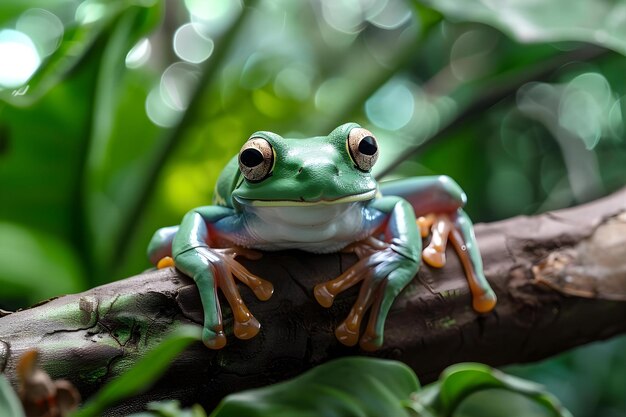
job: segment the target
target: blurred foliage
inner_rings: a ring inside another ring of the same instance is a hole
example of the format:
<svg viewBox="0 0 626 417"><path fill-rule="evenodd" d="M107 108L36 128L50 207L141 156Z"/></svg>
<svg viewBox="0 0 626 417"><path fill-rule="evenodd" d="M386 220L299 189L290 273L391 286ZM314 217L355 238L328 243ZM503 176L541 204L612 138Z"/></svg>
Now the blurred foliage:
<svg viewBox="0 0 626 417"><path fill-rule="evenodd" d="M16 393L11 385L7 379L4 375L0 375L0 414L4 416L17 417L25 417L22 405Z"/></svg>
<svg viewBox="0 0 626 417"><path fill-rule="evenodd" d="M552 359L529 365L520 365L507 367L506 371L518 376L531 379L545 386L549 392L554 394L577 416L621 417L625 415L626 407L626 396L624 387L626 387L626 336L620 336L608 342L598 342L576 349Z"/></svg>
<svg viewBox="0 0 626 417"><path fill-rule="evenodd" d="M229 395L210 413L210 417L289 417L293 416L304 417L330 416L337 417L374 417L383 416L406 417L532 417L571 417L569 411L562 407L558 400L539 385L505 374L481 364L468 363L452 365L444 371L438 381L422 388L412 370L402 362L364 357L347 357L325 363L291 380L261 388L249 390ZM206 412L197 404L189 409L182 409L177 400L149 403L147 410L129 417L206 417Z"/></svg>
<svg viewBox="0 0 626 417"><path fill-rule="evenodd" d="M504 374L481 364L467 363L453 365L444 371L437 382L421 388L416 376L408 366L399 362L374 358L350 357L327 362L289 381L254 390L228 395L210 417L235 417L239 416L260 417L270 416L277 417L299 416L304 417L328 416L347 417L357 416L438 417L452 416L461 417L511 416L520 417L532 412L534 417L571 417L569 411L563 408L556 398L544 391L542 387L524 380ZM502 393L494 390L500 390L507 393L505 397L508 403L504 414L496 414L503 409L499 398ZM488 391L490 401L476 401L475 397Z"/></svg>
<svg viewBox="0 0 626 417"><path fill-rule="evenodd" d="M468 211L477 222L571 206L604 195L626 184L625 108L626 104L626 3L622 0L554 0L543 2L416 1L390 0L230 1L212 0L3 0L0 4L0 260L1 309L20 308L51 296L77 291L137 273L148 267L144 249L154 229L178 222L189 208L209 203L214 183L224 164L255 130L273 130L296 138L323 134L351 119L375 132L384 151L375 170L382 179L419 175L448 174L457 180L469 195ZM561 398L579 416L614 416L614 409L626 410L615 369L594 379L597 392L621 392L616 396L592 395L582 404L573 380L589 381L588 370L606 369L598 357L580 362L575 352L533 369L532 379L564 371L573 388ZM624 370L626 358L622 343L612 342L604 346Z"/></svg>
<svg viewBox="0 0 626 417"><path fill-rule="evenodd" d="M503 373L482 364L468 363L453 365L444 370L438 381L422 388L414 372L405 364L391 360L363 357L347 357L328 362L286 382L232 394L223 399L209 417L277 417L306 416L367 417L389 416L400 417L483 417L496 416L571 417L569 411L541 386ZM105 386L77 411L72 413L72 417L101 415L107 409L126 398L144 391L162 374L172 360L189 344L201 340L197 329L188 327L169 335L155 348L123 375ZM207 417L206 411L198 404L184 410L178 401L166 400L147 404L146 410L129 417ZM0 411L6 416L19 417L24 415L20 401L4 375L0 375Z"/></svg>

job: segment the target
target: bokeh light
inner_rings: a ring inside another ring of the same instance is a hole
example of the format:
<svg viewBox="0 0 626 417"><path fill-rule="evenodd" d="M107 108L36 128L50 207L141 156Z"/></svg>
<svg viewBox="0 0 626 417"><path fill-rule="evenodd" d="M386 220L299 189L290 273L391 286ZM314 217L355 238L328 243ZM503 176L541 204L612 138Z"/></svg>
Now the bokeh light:
<svg viewBox="0 0 626 417"><path fill-rule="evenodd" d="M221 34L234 20L241 12L243 8L241 0L231 0L227 1L221 0L185 0L185 5L191 16L191 22L197 25L197 30L201 30L203 34L211 37Z"/></svg>
<svg viewBox="0 0 626 417"><path fill-rule="evenodd" d="M411 11L407 2L400 0L377 0L375 6L367 9L367 21L379 28L389 30L398 28L411 19Z"/></svg>
<svg viewBox="0 0 626 417"><path fill-rule="evenodd" d="M98 0L86 0L81 3L77 8L75 14L75 20L81 24L85 25L90 24L99 20L106 15L108 10L107 5L103 3Z"/></svg>
<svg viewBox="0 0 626 417"><path fill-rule="evenodd" d="M179 62L171 65L164 71L161 78L160 89L163 101L174 110L181 111L186 109L192 94L198 81L199 73L197 67L183 62Z"/></svg>
<svg viewBox="0 0 626 417"><path fill-rule="evenodd" d="M161 95L160 87L158 86L150 90L145 102L145 110L148 117L155 125L165 128L169 128L175 125L181 116L179 111L173 109L165 103Z"/></svg>
<svg viewBox="0 0 626 417"><path fill-rule="evenodd" d="M0 88L13 88L18 87L27 82L36 71L41 63L41 59L38 53L35 45L30 37L24 33L16 30L8 29L0 30Z"/></svg>
<svg viewBox="0 0 626 417"><path fill-rule="evenodd" d="M355 33L363 29L364 18L363 14L362 5L359 0L335 0L331 1L322 1L322 14L324 19L329 26L338 31L346 33Z"/></svg>
<svg viewBox="0 0 626 417"><path fill-rule="evenodd" d="M125 59L125 63L128 68L138 68L147 63L151 56L152 48L150 40L146 38L143 38L129 51Z"/></svg>
<svg viewBox="0 0 626 417"><path fill-rule="evenodd" d="M29 9L20 16L16 23L16 30L28 35L36 46L41 57L45 57L50 55L57 50L59 46L64 33L64 27L62 22L55 14L43 9L38 8L36 9Z"/></svg>
<svg viewBox="0 0 626 417"><path fill-rule="evenodd" d="M604 76L598 73L593 72L579 75L569 82L564 89L559 108L559 114L558 118L560 125L579 137L584 142L587 149L593 149L602 137L606 118L614 101L609 83Z"/></svg>
<svg viewBox="0 0 626 417"><path fill-rule="evenodd" d="M612 136L617 142L624 142L624 135L625 131L624 127L624 123L626 120L626 96L622 96L620 99L615 101L612 106L608 116L609 118L609 125Z"/></svg>
<svg viewBox="0 0 626 417"><path fill-rule="evenodd" d="M372 123L383 129L394 130L400 129L409 123L413 115L415 107L415 101L409 84L400 80L392 80L376 92L365 104L366 115Z"/></svg>
<svg viewBox="0 0 626 417"><path fill-rule="evenodd" d="M183 60L192 63L200 63L209 58L212 53L214 48L214 44L213 40L202 35L199 31L198 24L188 23L178 28L175 33L173 39L173 47L177 56Z"/></svg>

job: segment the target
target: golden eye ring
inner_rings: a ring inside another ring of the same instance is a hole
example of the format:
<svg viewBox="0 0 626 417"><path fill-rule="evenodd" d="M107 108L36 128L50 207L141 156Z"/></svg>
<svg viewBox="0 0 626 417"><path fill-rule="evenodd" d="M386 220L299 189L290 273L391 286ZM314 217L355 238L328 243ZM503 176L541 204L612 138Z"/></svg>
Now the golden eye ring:
<svg viewBox="0 0 626 417"><path fill-rule="evenodd" d="M347 140L347 147L351 158L358 169L364 172L370 172L378 158L379 151L377 142L373 134L364 128L357 127L350 130Z"/></svg>
<svg viewBox="0 0 626 417"><path fill-rule="evenodd" d="M250 182L259 182L271 175L274 163L274 152L272 146L266 139L258 137L252 137L241 148L238 159L239 163L239 168L243 176Z"/></svg>

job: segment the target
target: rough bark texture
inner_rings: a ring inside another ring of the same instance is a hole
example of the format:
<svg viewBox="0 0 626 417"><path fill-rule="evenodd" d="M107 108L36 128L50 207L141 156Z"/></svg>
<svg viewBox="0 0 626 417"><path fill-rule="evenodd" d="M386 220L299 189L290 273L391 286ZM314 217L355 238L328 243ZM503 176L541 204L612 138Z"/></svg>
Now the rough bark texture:
<svg viewBox="0 0 626 417"><path fill-rule="evenodd" d="M447 266L440 271L424 267L396 301L387 321L384 346L375 356L397 359L410 365L424 383L434 379L444 367L459 361L477 361L497 365L537 360L590 341L602 339L626 331L626 189L607 198L582 206L532 217L518 217L496 223L477 225L476 230L488 277L500 299L494 312L480 317L471 308L467 284L455 254L449 253ZM225 349L214 352L197 343L175 361L166 375L150 391L109 412L114 416L139 409L148 401L178 397L186 404L198 402L210 409L227 393L283 380L316 365L339 356L365 354L357 348L344 347L334 339L333 329L346 315L355 298L356 289L340 297L330 310L318 306L311 293L315 284L335 277L355 262L354 256L345 254L317 255L294 251L267 253L260 261L243 262L253 272L274 282L275 294L268 302L258 302L247 289L242 289L245 300L264 328L253 340L241 341L230 336ZM172 269L148 272L78 294L64 296L0 318L0 367L14 381L16 359L31 346L41 349L43 366L53 377L71 379L86 398L112 377L121 374L169 331L184 322L200 325L202 316L198 294L193 281ZM229 311L225 308L225 324L230 331Z"/></svg>

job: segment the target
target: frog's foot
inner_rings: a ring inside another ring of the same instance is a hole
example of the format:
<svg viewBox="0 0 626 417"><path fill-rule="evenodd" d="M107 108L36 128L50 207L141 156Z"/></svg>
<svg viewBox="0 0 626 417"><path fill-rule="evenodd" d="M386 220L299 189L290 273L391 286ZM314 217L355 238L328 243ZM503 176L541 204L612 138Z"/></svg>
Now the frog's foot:
<svg viewBox="0 0 626 417"><path fill-rule="evenodd" d="M271 283L249 272L245 267L235 260L238 255L250 260L258 260L263 256L260 252L245 248L239 247L229 247L231 248L215 249L212 250L225 256L225 260L232 272L240 281L248 286L254 293L259 300L264 301L268 300L272 296L274 289Z"/></svg>
<svg viewBox="0 0 626 417"><path fill-rule="evenodd" d="M273 292L272 284L251 273L234 258L239 255L252 259L259 259L260 253L241 248L234 247L221 249L211 248L200 248L196 251L181 254L177 259L178 266L188 270L195 267L197 272L193 275L199 290L204 312L204 327L202 337L204 344L211 349L220 349L226 345L226 339L223 327L221 310L217 295L217 288L221 290L232 310L235 336L241 339L248 339L254 337L260 331L260 325L258 321L250 312L241 297L235 278L250 287L257 297L262 300L266 300L270 298ZM202 260L203 268L198 268L198 260Z"/></svg>
<svg viewBox="0 0 626 417"><path fill-rule="evenodd" d="M231 308L234 321L234 333L237 338L242 339L249 339L257 335L260 329L260 323L252 314L244 303L237 286L234 277L249 287L259 300L265 301L269 299L273 293L273 285L269 282L253 274L237 261L235 259L236 256L243 256L249 259L258 259L262 255L258 252L243 248L237 247L220 249L211 249L222 258L223 263L213 264L216 280L216 286L221 289Z"/></svg>
<svg viewBox="0 0 626 417"><path fill-rule="evenodd" d="M388 244L371 236L365 239L351 244L345 247L342 251L344 253L355 253L360 260L359 262L351 267L338 277L332 280L316 285L314 289L314 295L319 304L327 308L331 307L336 296L340 293L355 285L366 277L370 264L369 260L376 252L390 248Z"/></svg>
<svg viewBox="0 0 626 417"><path fill-rule="evenodd" d="M314 290L315 297L320 305L329 308L333 303L335 296L362 281L363 281L357 300L345 320L336 328L335 333L338 340L343 344L349 346L355 346L359 339L361 324L363 317L372 304L373 296L376 286L379 282L374 283L370 269L369 256L361 260L338 277L333 280L323 283L317 285Z"/></svg>
<svg viewBox="0 0 626 417"><path fill-rule="evenodd" d="M496 301L496 297L493 291L488 285L484 277L478 277L474 267L461 231L453 221L448 214L431 214L417 218L417 222L422 237L427 237L430 231L431 236L431 240L429 244L422 252L422 259L431 266L436 268L440 268L444 266L446 262L445 252L448 241L450 241L463 266L472 296L472 301L473 307L477 312L486 313L490 311L495 307Z"/></svg>
<svg viewBox="0 0 626 417"><path fill-rule="evenodd" d="M421 236L424 238L432 234L430 243L422 252L422 257L425 262L431 266L437 268L442 268L446 262L445 252L448 239L450 232L454 226L452 222L447 215L441 214L437 215L433 214L417 218L417 222Z"/></svg>
<svg viewBox="0 0 626 417"><path fill-rule="evenodd" d="M359 342L361 323L366 312L371 308L369 323L363 336L360 341L360 346L365 350L374 350L379 348L382 343L382 335L385 318L391 303L399 291L414 275L417 269L417 264L394 251L387 243L376 240L368 240L356 243L362 245L355 253L368 254L363 256L358 262L335 279L316 285L314 289L314 295L319 304L328 308L332 306L334 300L337 295L360 282L362 283L357 299L346 319L339 324L335 331L336 338L345 346L354 346ZM394 285L388 285L392 280Z"/></svg>

